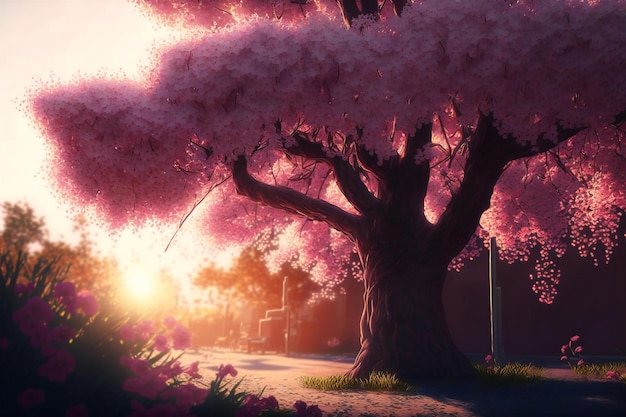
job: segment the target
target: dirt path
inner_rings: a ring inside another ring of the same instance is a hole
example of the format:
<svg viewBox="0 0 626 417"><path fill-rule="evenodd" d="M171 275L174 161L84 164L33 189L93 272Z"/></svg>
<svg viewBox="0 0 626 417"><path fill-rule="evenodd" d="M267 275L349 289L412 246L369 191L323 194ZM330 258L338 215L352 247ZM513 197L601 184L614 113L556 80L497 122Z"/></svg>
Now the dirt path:
<svg viewBox="0 0 626 417"><path fill-rule="evenodd" d="M183 357L186 362L199 360L201 370L208 380L212 379L219 365L230 363L238 369L240 377L245 377L240 387L251 393L257 393L264 389L265 395L274 395L282 408L289 408L297 400L317 405L324 411L324 415L337 417L378 416L410 417L417 416L495 417L576 416L626 417L626 385L609 381L586 381L579 378L569 369L545 368L542 381L532 385L515 387L488 388L476 383L458 382L425 381L417 387L417 391L408 394L355 391L327 392L304 388L298 378L304 375L321 376L344 374L350 367L349 358L335 358L331 360L319 358L290 358L274 355L252 355L230 352L202 351L187 354Z"/></svg>

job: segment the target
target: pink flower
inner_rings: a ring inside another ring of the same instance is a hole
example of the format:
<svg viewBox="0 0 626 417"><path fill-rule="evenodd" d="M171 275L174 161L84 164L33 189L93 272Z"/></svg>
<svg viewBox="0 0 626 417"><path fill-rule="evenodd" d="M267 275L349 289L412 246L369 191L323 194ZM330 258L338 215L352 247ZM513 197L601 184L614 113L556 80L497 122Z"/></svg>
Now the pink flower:
<svg viewBox="0 0 626 417"><path fill-rule="evenodd" d="M306 406L308 405L303 401L299 400L293 405L296 410L296 417L322 417L322 413L317 405L310 406Z"/></svg>
<svg viewBox="0 0 626 417"><path fill-rule="evenodd" d="M77 298L76 287L74 283L70 282L61 282L56 284L53 293L54 296L62 302L65 307L65 310L70 313L75 313L77 309Z"/></svg>
<svg viewBox="0 0 626 417"><path fill-rule="evenodd" d="M188 375L193 379L197 379L202 378L202 376L199 372L199 361L194 361L185 372ZM234 375L232 376L237 376L237 372L231 365L232 371L234 371Z"/></svg>
<svg viewBox="0 0 626 417"><path fill-rule="evenodd" d="M31 282L26 283L28 284L17 283L14 288L14 293L19 295L26 294L30 293L34 288L34 284Z"/></svg>
<svg viewBox="0 0 626 417"><path fill-rule="evenodd" d="M9 339L5 337L1 337L0 340L0 349L8 349L8 348L10 345Z"/></svg>
<svg viewBox="0 0 626 417"><path fill-rule="evenodd" d="M177 324L177 320L172 316L168 316L164 318L163 322L167 328L172 328Z"/></svg>
<svg viewBox="0 0 626 417"><path fill-rule="evenodd" d="M180 363L180 361L175 361L171 363L170 363L159 368L160 372L167 376L169 378L173 378L176 376L180 375L183 371L183 369Z"/></svg>
<svg viewBox="0 0 626 417"><path fill-rule="evenodd" d="M569 357L565 355L564 355L559 359L561 360L565 360L565 361L569 360Z"/></svg>
<svg viewBox="0 0 626 417"><path fill-rule="evenodd" d="M32 327L29 330L30 341L32 346L37 347L41 347L49 344L53 337L52 331L45 325L40 323L34 323Z"/></svg>
<svg viewBox="0 0 626 417"><path fill-rule="evenodd" d="M166 388L167 376L161 374L157 371L152 370L145 374L140 376L137 382L136 392L140 395L146 398L155 400L157 398L158 394Z"/></svg>
<svg viewBox="0 0 626 417"><path fill-rule="evenodd" d="M577 366L580 366L584 364L585 363L583 359L581 359L577 362Z"/></svg>
<svg viewBox="0 0 626 417"><path fill-rule="evenodd" d="M147 417L173 417L176 415L177 411L176 407L171 404L158 404L147 410Z"/></svg>
<svg viewBox="0 0 626 417"><path fill-rule="evenodd" d="M577 346L575 349L575 353L579 353L584 349L580 346Z"/></svg>
<svg viewBox="0 0 626 417"><path fill-rule="evenodd" d="M82 404L78 404L71 406L66 410L65 417L88 417L90 413L88 413L85 405L81 403Z"/></svg>
<svg viewBox="0 0 626 417"><path fill-rule="evenodd" d="M168 340L167 336L161 333L156 336L155 337L154 342L154 346L155 350L160 351L165 351L169 350L168 341Z"/></svg>
<svg viewBox="0 0 626 417"><path fill-rule="evenodd" d="M231 377L236 377L238 373L238 371L230 364L225 365L221 364L218 369L217 375L216 373L217 378L222 379L229 375L233 376Z"/></svg>
<svg viewBox="0 0 626 417"><path fill-rule="evenodd" d="M46 398L44 390L39 389L27 388L18 396L17 401L20 406L25 409L29 409L40 403L44 403Z"/></svg>
<svg viewBox="0 0 626 417"><path fill-rule="evenodd" d="M144 375L151 371L150 365L148 360L136 358L126 356L120 357L120 364L129 368L134 374L139 375Z"/></svg>
<svg viewBox="0 0 626 417"><path fill-rule="evenodd" d="M484 359L485 362L487 363L491 363L493 360L493 356L490 354L488 354Z"/></svg>
<svg viewBox="0 0 626 417"><path fill-rule="evenodd" d="M52 331L52 340L58 343L64 343L70 341L76 334L76 330L71 327L67 325L62 324L55 327Z"/></svg>
<svg viewBox="0 0 626 417"><path fill-rule="evenodd" d="M177 350L183 350L187 348L191 345L191 332L185 327L181 325L177 325L172 332L173 348Z"/></svg>
<svg viewBox="0 0 626 417"><path fill-rule="evenodd" d="M136 335L136 334L135 330L132 325L127 323L122 326L121 327L119 333L120 331L120 336L123 341L129 342L134 340Z"/></svg>
<svg viewBox="0 0 626 417"><path fill-rule="evenodd" d="M615 379L615 380L619 379L621 375L620 374L618 371L614 371L610 370L606 372L606 379Z"/></svg>
<svg viewBox="0 0 626 417"><path fill-rule="evenodd" d="M135 332L143 341L147 341L151 337L155 330L155 326L152 320L145 320L135 325Z"/></svg>
<svg viewBox="0 0 626 417"><path fill-rule="evenodd" d="M39 367L37 371L39 375L47 377L51 381L65 381L68 374L74 370L76 363L75 359L71 355L70 353L64 350L58 350L56 353L49 357L47 361Z"/></svg>
<svg viewBox="0 0 626 417"><path fill-rule="evenodd" d="M99 310L99 305L96 297L87 290L83 290L78 293L77 298L77 309L87 316L92 316L96 314Z"/></svg>
<svg viewBox="0 0 626 417"><path fill-rule="evenodd" d="M571 342L575 342L579 340L580 336L578 335L574 335L576 336L572 336L570 339Z"/></svg>
<svg viewBox="0 0 626 417"><path fill-rule="evenodd" d="M54 313L52 309L48 303L39 297L33 297L28 299L26 303L22 309L24 313L30 320L39 321L46 323L50 322L54 318Z"/></svg>
<svg viewBox="0 0 626 417"><path fill-rule="evenodd" d="M565 354L568 347L568 345L563 345L561 349L561 353L564 355Z"/></svg>
<svg viewBox="0 0 626 417"><path fill-rule="evenodd" d="M130 416L128 417L148 417L148 413L146 407L142 404L135 400L131 400L131 408L132 412Z"/></svg>

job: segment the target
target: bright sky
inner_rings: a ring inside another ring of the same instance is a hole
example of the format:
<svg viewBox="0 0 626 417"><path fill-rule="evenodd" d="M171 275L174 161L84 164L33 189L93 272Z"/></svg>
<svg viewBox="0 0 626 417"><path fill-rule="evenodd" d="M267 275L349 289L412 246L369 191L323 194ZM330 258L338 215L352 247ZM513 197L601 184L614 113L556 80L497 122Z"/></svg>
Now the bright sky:
<svg viewBox="0 0 626 417"><path fill-rule="evenodd" d="M47 179L38 173L44 161L43 140L29 124L26 116L17 110L17 103L37 78L56 77L69 80L79 72L86 74L96 73L100 69L122 70L132 76L157 37L167 37L166 32L160 31L132 5L124 0L0 0L0 202L27 202L37 214L44 217L53 240L71 241L76 238L72 233L72 221L67 209L51 192ZM167 253L163 252L177 225L173 225L168 229L152 234L148 231L141 234L126 233L115 241L105 233L98 233L98 245L103 252L113 254L123 264L138 264L142 267L155 270L167 266L184 282L202 260L201 249L190 241L190 232L183 229Z"/></svg>

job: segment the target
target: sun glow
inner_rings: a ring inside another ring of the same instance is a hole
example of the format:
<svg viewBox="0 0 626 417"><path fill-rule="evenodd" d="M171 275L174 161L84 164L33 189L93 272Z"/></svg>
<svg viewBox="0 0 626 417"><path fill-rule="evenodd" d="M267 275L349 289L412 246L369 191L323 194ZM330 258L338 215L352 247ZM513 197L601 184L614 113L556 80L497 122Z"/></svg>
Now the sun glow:
<svg viewBox="0 0 626 417"><path fill-rule="evenodd" d="M124 273L124 283L127 296L131 302L140 302L142 303L154 301L154 299L157 295L158 278L158 272L153 270L150 266L137 264L129 267Z"/></svg>

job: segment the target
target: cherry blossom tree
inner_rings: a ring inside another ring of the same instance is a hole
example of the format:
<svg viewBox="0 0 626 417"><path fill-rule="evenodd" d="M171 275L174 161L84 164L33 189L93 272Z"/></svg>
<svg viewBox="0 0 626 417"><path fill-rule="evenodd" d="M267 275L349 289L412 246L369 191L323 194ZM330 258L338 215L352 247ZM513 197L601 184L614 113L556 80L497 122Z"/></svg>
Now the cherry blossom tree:
<svg viewBox="0 0 626 417"><path fill-rule="evenodd" d="M626 111L626 1L567 0L541 1L452 0L394 1L388 5L372 1L305 2L141 1L140 6L163 23L188 28L188 39L159 47L140 80L103 73L67 84L41 83L30 96L29 110L50 144L50 171L64 197L79 204L91 204L113 227L175 221L192 210L207 220L201 230L217 244L251 241L256 234L281 231L267 259L273 270L294 257L318 282L339 280L353 249L359 254L364 285L364 308L361 321L361 350L349 375L360 378L375 370L392 371L404 377L451 377L472 374L472 365L454 345L446 324L440 293L448 270L461 268L463 261L477 255L491 236L497 236L502 257L508 261L527 260L533 247L542 253L531 283L543 302L552 302L560 276L554 261L572 246L583 256L610 259L621 215L626 208L626 172L624 123Z"/></svg>

